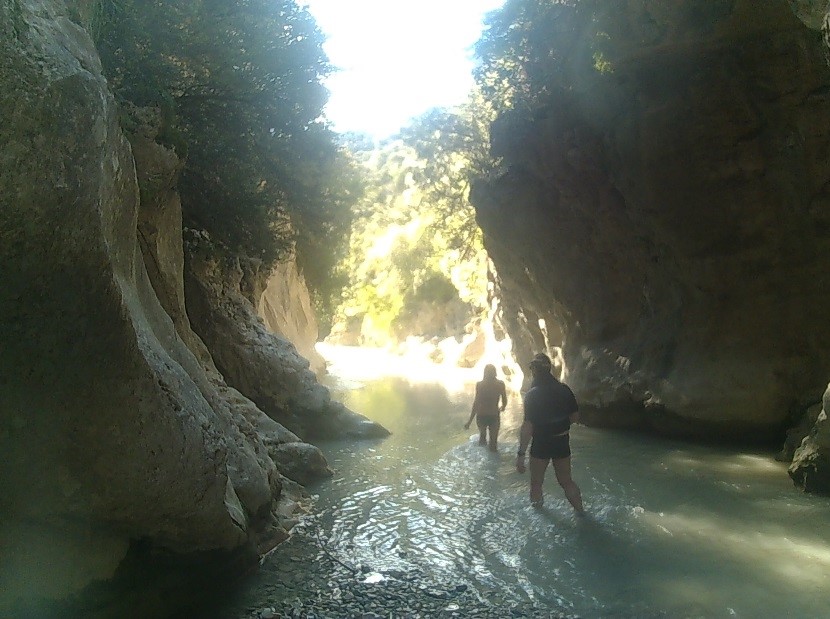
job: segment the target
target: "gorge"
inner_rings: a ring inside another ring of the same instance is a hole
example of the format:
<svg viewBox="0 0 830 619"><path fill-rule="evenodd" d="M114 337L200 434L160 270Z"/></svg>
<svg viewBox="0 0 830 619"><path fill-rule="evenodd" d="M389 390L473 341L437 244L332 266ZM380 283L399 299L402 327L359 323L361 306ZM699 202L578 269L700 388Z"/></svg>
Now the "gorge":
<svg viewBox="0 0 830 619"><path fill-rule="evenodd" d="M188 155L169 138L165 108L117 97L94 40L99 3L92 1L4 0L0 5L0 376L0 448L5 458L0 480L0 615L21 616L43 602L64 601L114 577L137 546L148 545L179 557L201 554L242 572L286 538L308 500L303 486L332 474L315 441L334 438L382 439L389 431L333 399L316 375L324 366L313 350L318 335L301 268L287 258L273 268L260 256L226 250L215 234L187 225L181 201L199 199L200 181L185 172L199 158L193 141ZM784 443L794 483L809 492L830 493L830 429L827 425L830 334L823 311L830 295L827 233L830 228L830 70L821 33L827 2L723 0L628 1L615 3L563 3L533 17L536 29L558 36L529 41L525 89L491 126L491 147L500 171L473 184L471 199L495 271L498 314L520 361L539 348L561 348L565 379L577 393L588 426L646 430L686 439L757 444Z"/></svg>

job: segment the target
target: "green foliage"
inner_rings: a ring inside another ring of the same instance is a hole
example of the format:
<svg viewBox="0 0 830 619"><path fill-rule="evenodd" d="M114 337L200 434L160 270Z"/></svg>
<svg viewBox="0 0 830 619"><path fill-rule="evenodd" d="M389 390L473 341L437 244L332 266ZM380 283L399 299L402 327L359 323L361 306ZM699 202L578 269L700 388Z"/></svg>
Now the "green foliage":
<svg viewBox="0 0 830 619"><path fill-rule="evenodd" d="M416 303L429 303L446 304L458 298L458 291L450 279L441 273L432 273L427 275L419 287L415 289L412 295L412 301Z"/></svg>
<svg viewBox="0 0 830 619"><path fill-rule="evenodd" d="M486 256L468 197L471 177L491 172L493 164L487 153L486 129L489 121L488 111L480 98L454 112L434 109L403 132L401 139L388 142L380 148L358 152L366 169L370 188L356 208L350 253L343 269L350 274L350 282L339 310L339 322L346 325L359 315L364 321L363 335L371 343L380 344L406 334L429 336L438 334L411 332L422 309L467 305L470 319L477 312L484 311L486 295ZM349 142L359 148L361 140L353 135Z"/></svg>
<svg viewBox="0 0 830 619"><path fill-rule="evenodd" d="M404 295L417 279L420 263L414 252L424 227L418 216L418 198L414 193L410 168L417 163L412 154L396 144L377 150L359 151L354 154L361 161L367 180L367 189L362 200L355 205L349 252L341 264L340 272L348 274L348 283L337 309L337 322L342 326L353 322L356 316L366 323L365 331L377 334L376 339L370 336L366 342L370 344L383 344L403 306ZM359 147L361 140L349 135L349 144Z"/></svg>
<svg viewBox="0 0 830 619"><path fill-rule="evenodd" d="M423 165L413 171L415 181L436 214L430 233L444 237L448 248L460 251L463 257L471 256L481 248L480 233L475 221L475 213L469 201L469 191L473 179L487 177L496 172L498 163L489 154L489 127L495 116L495 112L478 91L474 91L466 104L453 111L436 109L416 120L402 132L402 141L414 150Z"/></svg>
<svg viewBox="0 0 830 619"><path fill-rule="evenodd" d="M507 0L501 9L491 12L485 22L486 28L475 49L479 62L475 73L477 83L487 101L498 111L511 109L528 110L538 109L582 83L588 82L599 75L608 75L614 72L614 37L609 34L626 24L615 25L606 18L615 3L598 0Z"/></svg>
<svg viewBox="0 0 830 619"><path fill-rule="evenodd" d="M327 92L320 81L331 71L322 47L323 37L310 14L293 0L149 0L102 0L96 19L97 41L108 77L117 95L140 106L159 106L164 121L158 139L188 159L179 186L186 226L209 231L212 238L229 251L258 258L270 265L295 249L309 284L327 295L332 284L327 274L346 244L351 205L363 191L351 162L321 118Z"/></svg>
<svg viewBox="0 0 830 619"><path fill-rule="evenodd" d="M432 110L403 131L399 139L375 150L362 146L359 135L350 137L352 148L363 155L372 188L355 210L356 221L351 240L351 251L344 270L350 273L350 283L340 308L340 322L347 323L362 315L378 330L405 326L406 320L417 315L420 306L461 301L470 303L474 311L486 311L486 254L468 195L473 181L500 173L500 163L490 155L490 127L499 114L511 109L531 114L555 101L567 106L575 88L590 88L592 80L605 79L615 71L614 25L607 20L610 4L594 0L507 0L502 8L487 16L487 29L476 47L479 63L476 72L478 86L466 104L454 110Z"/></svg>

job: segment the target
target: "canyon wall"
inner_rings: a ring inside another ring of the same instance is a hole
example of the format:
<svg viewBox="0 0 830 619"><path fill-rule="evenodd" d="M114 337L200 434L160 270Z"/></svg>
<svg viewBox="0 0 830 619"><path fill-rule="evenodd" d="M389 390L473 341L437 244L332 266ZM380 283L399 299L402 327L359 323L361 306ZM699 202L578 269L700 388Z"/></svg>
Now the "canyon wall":
<svg viewBox="0 0 830 619"><path fill-rule="evenodd" d="M246 372L253 372L280 397L281 408L271 412L305 432L308 414L323 431L382 434L381 428L333 403L295 350L287 370L266 351L234 365L233 381L223 375L202 335L193 329L186 302L180 204L175 188L182 163L174 153L155 143L155 111L116 106L102 73L97 53L77 14L59 0L27 0L0 3L0 282L0 450L4 455L0 482L0 615L27 614L30 605L83 593L88 584L113 578L136 542L179 555L208 552L221 561L234 556L250 564L284 538L307 495L300 485L331 473L321 453L253 403L259 393L244 394ZM258 321L251 301L221 305L245 313L245 320ZM267 375L276 370L297 376L291 383ZM131 116L129 142L121 128L124 116ZM269 347L274 336L263 330L255 334ZM243 366L265 363L266 369Z"/></svg>
<svg viewBox="0 0 830 619"><path fill-rule="evenodd" d="M785 0L757 3L746 0L707 2L601 2L600 26L575 22L562 27L574 39L567 56L553 56L549 73L563 80L549 83L549 96L534 106L504 112L491 128L491 148L503 165L501 174L473 186L472 197L487 249L497 268L505 308L528 343L541 340L537 319L562 328L561 343L565 365L564 378L576 392L587 423L612 427L645 428L676 436L749 442L777 439L802 411L819 401L830 374L830 331L823 309L830 299L828 252L830 245L830 76L820 35L801 24ZM610 49L600 58L590 46L595 29L602 28Z"/></svg>
<svg viewBox="0 0 830 619"><path fill-rule="evenodd" d="M309 361L311 370L318 375L325 374L325 361L315 349L319 336L318 324L306 283L294 260L290 260L279 264L273 272L268 276L265 288L256 304L257 313L270 332L291 342L301 356Z"/></svg>
<svg viewBox="0 0 830 619"><path fill-rule="evenodd" d="M255 306L267 284L267 275L258 271L256 263L240 258L219 259L204 250L205 238L191 239L185 274L185 296L189 315L195 330L205 341L220 372L230 384L251 398L263 411L305 439L329 439L338 437L379 438L388 435L388 431L331 399L328 389L318 383L307 359L301 357L292 343L270 332L256 311Z"/></svg>
<svg viewBox="0 0 830 619"><path fill-rule="evenodd" d="M790 476L798 486L807 491L821 493L830 495L830 426L827 419L827 411L830 411L830 385L824 393L821 404L814 407L805 414L800 423L788 433L788 443L794 447L791 455L786 444L782 459L792 461L789 470ZM827 0L789 0L797 16L809 27L816 30L822 30L825 47L830 48L830 4Z"/></svg>

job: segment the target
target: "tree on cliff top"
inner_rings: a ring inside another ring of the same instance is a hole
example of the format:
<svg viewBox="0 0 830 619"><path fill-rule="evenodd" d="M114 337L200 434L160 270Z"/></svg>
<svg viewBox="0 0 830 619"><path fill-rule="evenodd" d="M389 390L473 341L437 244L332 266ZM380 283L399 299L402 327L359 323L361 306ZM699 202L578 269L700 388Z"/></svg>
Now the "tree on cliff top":
<svg viewBox="0 0 830 619"><path fill-rule="evenodd" d="M452 110L435 109L417 119L401 132L402 141L416 153L422 164L413 171L415 182L423 194L425 200L437 214L431 233L445 237L449 248L461 251L464 256L481 250L480 231L476 224L474 211L469 201L470 187L475 179L490 176L498 169L498 161L491 156L489 149L489 127L495 116L493 108L482 96L480 91L474 89L466 103Z"/></svg>
<svg viewBox="0 0 830 619"><path fill-rule="evenodd" d="M345 244L350 205L363 191L354 167L321 116L328 94L320 81L332 70L322 49L323 37L308 11L291 0L193 0L187 3L170 0L102 0L98 20L98 43L107 74L117 95L138 105L160 106L166 122L161 137L187 160L180 184L185 225L206 230L227 250L273 263L295 248L310 285L323 288L336 248Z"/></svg>
<svg viewBox="0 0 830 619"><path fill-rule="evenodd" d="M610 61L617 30L626 27L625 23L616 24L607 18L614 3L592 0L507 0L502 8L488 14L482 36L475 46L478 63L475 73L476 81L485 98L497 111L514 110L526 111L539 109L554 100L566 98L571 90L599 75L608 74L614 70Z"/></svg>

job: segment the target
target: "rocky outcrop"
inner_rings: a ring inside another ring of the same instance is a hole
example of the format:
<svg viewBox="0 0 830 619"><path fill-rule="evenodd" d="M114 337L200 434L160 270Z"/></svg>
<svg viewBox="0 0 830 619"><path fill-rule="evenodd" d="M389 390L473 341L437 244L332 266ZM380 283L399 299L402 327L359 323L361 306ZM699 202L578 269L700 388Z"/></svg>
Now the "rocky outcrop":
<svg viewBox="0 0 830 619"><path fill-rule="evenodd" d="M209 393L213 408L226 409L229 416L242 416L251 423L248 433L253 432L266 448L268 457L277 463L280 473L297 482L305 483L331 475L325 459L317 447L300 442L297 436L271 419L247 398L227 384L215 365L210 352L201 339L193 330L185 307L184 286L184 258L181 204L176 185L183 164L173 151L159 144L156 140L162 122L157 108L136 108L127 104L124 112L129 118L129 137L135 161L141 200L138 215L138 238L150 280L162 306L173 321L177 334L195 355L213 389ZM290 303L286 303L284 319L292 314ZM289 461L286 454L295 455L296 461Z"/></svg>
<svg viewBox="0 0 830 619"><path fill-rule="evenodd" d="M194 329L206 343L220 372L228 383L250 398L273 419L284 425L305 440L342 437L375 438L388 436L387 430L331 399L329 391L318 382L306 359L300 356L292 343L268 331L256 312L254 302L261 294L264 278L256 263L236 258L219 259L210 248L210 240L203 234L195 233L189 238L185 279L186 304Z"/></svg>
<svg viewBox="0 0 830 619"><path fill-rule="evenodd" d="M566 379L579 396L586 421L597 425L648 428L675 435L751 441L779 437L791 412L817 401L830 373L830 335L822 309L830 299L828 263L822 258L830 248L830 162L825 155L830 145L830 76L819 37L799 23L785 0L756 3L745 0L705 3L656 1L600 3L612 51L602 68L586 46L578 42L549 74L566 77L566 87L551 83L551 98L534 109L504 114L492 127L492 150L504 161L504 174L474 186L472 197L487 248L501 279L503 296L531 332L537 317L561 327ZM590 32L577 31L574 41L590 41Z"/></svg>
<svg viewBox="0 0 830 619"><path fill-rule="evenodd" d="M796 15L801 21L811 29L818 30L822 28L826 18L830 4L827 0L788 0L789 4Z"/></svg>
<svg viewBox="0 0 830 619"><path fill-rule="evenodd" d="M211 406L208 384L194 356L181 341L150 286L136 239L138 196L133 161L91 41L56 2L18 2L0 8L0 68L3 162L0 174L0 267L3 284L0 300L0 379L4 396L0 405L0 447L4 455L1 510L3 523L3 567L3 606L16 595L60 596L113 573L133 539L144 537L181 552L239 547L249 539L253 523L279 493L279 474L259 443L249 440L242 425Z"/></svg>
<svg viewBox="0 0 830 619"><path fill-rule="evenodd" d="M810 435L822 411L822 404L818 403L808 408L800 417L795 424L787 430L783 446L776 459L780 461L789 463L793 461L794 454L802 444L804 440Z"/></svg>
<svg viewBox="0 0 830 619"><path fill-rule="evenodd" d="M827 422L828 403L830 403L830 386L824 394L823 403L810 408L797 425L789 430L781 456L783 460L792 460L788 473L797 485L807 491L830 494L830 427ZM798 17L811 29L823 29L825 46L830 46L828 27L830 23L830 3L826 0L790 0L790 4Z"/></svg>
<svg viewBox="0 0 830 619"><path fill-rule="evenodd" d="M264 290L257 300L256 309L266 328L272 333L292 343L302 357L309 361L311 370L318 376L324 374L326 366L325 361L315 348L319 335L318 326L310 295L303 276L299 271L296 262L292 259L279 263L268 277Z"/></svg>
<svg viewBox="0 0 830 619"><path fill-rule="evenodd" d="M796 485L808 492L815 492L830 495L830 431L827 416L828 404L830 404L830 389L824 396L824 407L819 414L816 422L809 434L795 451L792 462L789 468L789 473Z"/></svg>

